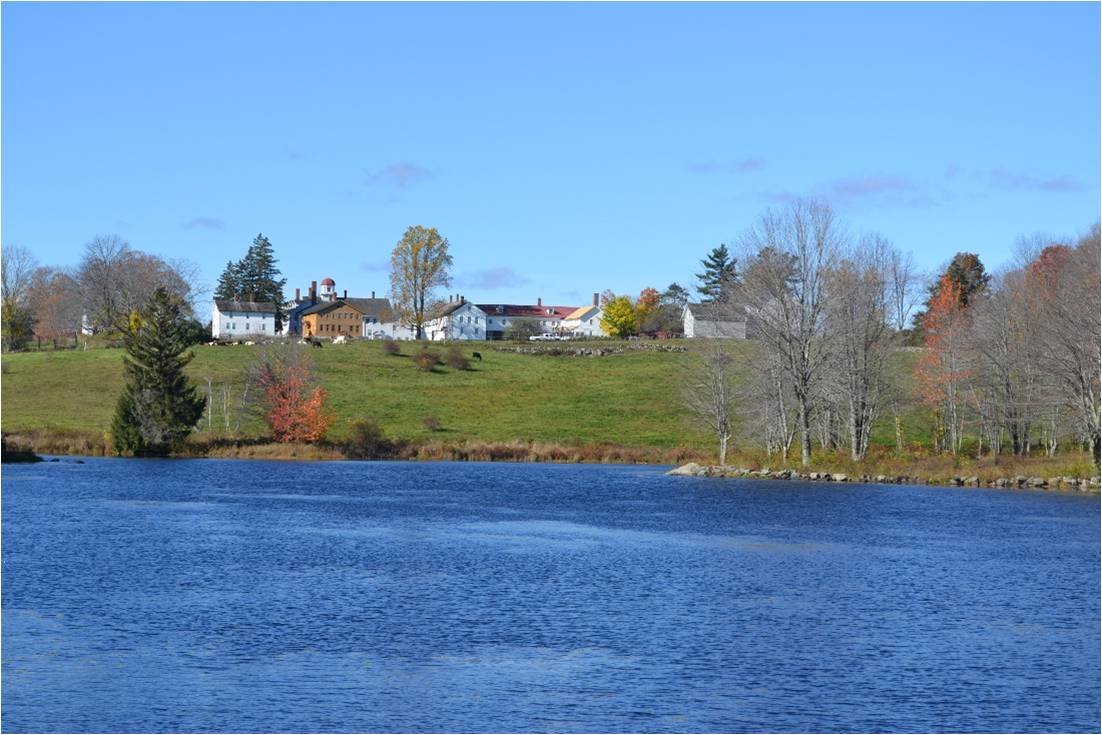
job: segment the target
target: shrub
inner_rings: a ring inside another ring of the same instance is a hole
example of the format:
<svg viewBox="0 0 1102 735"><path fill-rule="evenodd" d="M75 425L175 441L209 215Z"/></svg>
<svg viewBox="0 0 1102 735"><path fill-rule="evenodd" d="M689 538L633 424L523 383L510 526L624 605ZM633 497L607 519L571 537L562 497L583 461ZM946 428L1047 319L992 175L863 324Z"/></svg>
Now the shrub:
<svg viewBox="0 0 1102 735"><path fill-rule="evenodd" d="M363 419L354 423L351 427L348 438L342 446L342 450L345 456L350 459L374 459L388 456L392 451L393 445L385 436L383 431L374 419Z"/></svg>
<svg viewBox="0 0 1102 735"><path fill-rule="evenodd" d="M440 420L437 416L431 415L425 417L423 420L423 426L425 430L433 432L441 431L443 427Z"/></svg>
<svg viewBox="0 0 1102 735"><path fill-rule="evenodd" d="M399 343L391 338L383 341L382 347L384 354L394 356L399 356L401 351Z"/></svg>
<svg viewBox="0 0 1102 735"><path fill-rule="evenodd" d="M421 371L430 372L441 362L438 354L427 349L423 349L412 357L413 361Z"/></svg>
<svg viewBox="0 0 1102 735"><path fill-rule="evenodd" d="M448 366L456 370L469 370L469 362L468 358L464 356L463 352L459 346L452 346L447 351L445 360Z"/></svg>

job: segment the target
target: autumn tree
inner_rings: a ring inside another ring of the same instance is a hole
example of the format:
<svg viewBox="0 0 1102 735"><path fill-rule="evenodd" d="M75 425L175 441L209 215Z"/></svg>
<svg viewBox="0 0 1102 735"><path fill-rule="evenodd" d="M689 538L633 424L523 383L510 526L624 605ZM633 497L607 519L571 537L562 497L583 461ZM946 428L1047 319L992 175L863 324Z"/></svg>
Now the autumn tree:
<svg viewBox="0 0 1102 735"><path fill-rule="evenodd" d="M307 355L296 344L286 345L265 345L248 371L248 380L263 419L276 442L313 442L323 439L334 417L326 409L327 392L316 381Z"/></svg>
<svg viewBox="0 0 1102 735"><path fill-rule="evenodd" d="M391 257L391 301L403 321L414 329L416 339L423 339L426 307L433 302L433 290L439 287L446 287L451 281L450 271L453 261L449 251L449 241L440 235L436 229L417 225L408 228L393 250Z"/></svg>
<svg viewBox="0 0 1102 735"><path fill-rule="evenodd" d="M638 316L635 306L628 296L616 296L604 304L600 320L602 328L610 336L626 338L637 333L638 327Z"/></svg>
<svg viewBox="0 0 1102 735"><path fill-rule="evenodd" d="M965 382L970 375L965 358L970 336L971 316L960 294L961 286L944 274L920 325L924 334L924 349L917 362L916 371L922 400L934 410L935 419L934 434L936 451L948 449L954 454L959 451L963 434L963 406Z"/></svg>
<svg viewBox="0 0 1102 735"><path fill-rule="evenodd" d="M117 453L139 456L164 455L175 444L185 439L202 417L205 403L183 371L192 358L184 334L184 316L179 299L163 288L158 288L134 321L134 328L127 330L124 335L126 384L117 404L112 424L112 438Z"/></svg>
<svg viewBox="0 0 1102 735"><path fill-rule="evenodd" d="M73 335L80 331L82 312L79 285L74 277L68 272L60 268L42 267L35 270L32 276L30 289L29 302L35 321L35 334L40 337L49 339Z"/></svg>
<svg viewBox="0 0 1102 735"><path fill-rule="evenodd" d="M978 255L968 252L959 252L952 259L943 272L930 286L929 293L922 310L915 314L914 323L920 328L935 299L937 299L944 285L951 284L960 306L966 307L981 293L988 287L991 279Z"/></svg>
<svg viewBox="0 0 1102 735"><path fill-rule="evenodd" d="M647 287L642 290L636 300L634 305L636 313L635 325L637 332L644 331L643 325L648 323L651 316L655 314L659 307L660 299L660 293L655 289L651 287Z"/></svg>

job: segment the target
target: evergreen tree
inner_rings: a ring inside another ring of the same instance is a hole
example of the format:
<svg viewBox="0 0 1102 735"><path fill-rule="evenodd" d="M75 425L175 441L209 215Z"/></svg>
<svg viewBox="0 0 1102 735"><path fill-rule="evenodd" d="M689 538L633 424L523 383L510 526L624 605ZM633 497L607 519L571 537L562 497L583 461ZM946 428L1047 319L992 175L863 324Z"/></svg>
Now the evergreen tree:
<svg viewBox="0 0 1102 735"><path fill-rule="evenodd" d="M670 305L675 306L682 310L689 301L689 291L674 281L661 295L660 305Z"/></svg>
<svg viewBox="0 0 1102 735"><path fill-rule="evenodd" d="M700 282L698 289L704 302L722 301L726 298L735 282L736 276L736 259L730 255L724 243L712 250L701 263L704 267L704 272L696 275Z"/></svg>
<svg viewBox="0 0 1102 735"><path fill-rule="evenodd" d="M258 234L243 260L237 264L238 281L242 298L248 298L250 294L256 302L270 302L276 305L276 319L275 328L278 333L282 328L283 311L282 306L284 301L283 290L287 280L281 276L271 243L263 234Z"/></svg>
<svg viewBox="0 0 1102 735"><path fill-rule="evenodd" d="M214 294L214 298L222 300L230 300L241 297L241 292L240 263L236 263L232 261L228 261L225 269L220 277Z"/></svg>
<svg viewBox="0 0 1102 735"><path fill-rule="evenodd" d="M184 439L201 418L205 403L184 373L184 368L193 357L187 353L186 324L182 315L180 303L163 288L158 288L124 337L125 355L124 366L127 382L117 404L112 424L112 433L115 450L121 454L153 456L166 454L172 445Z"/></svg>
<svg viewBox="0 0 1102 735"><path fill-rule="evenodd" d="M958 307L967 308L976 296L985 291L989 284L991 277L976 254L967 252L958 252L952 259L944 272L929 288L929 295L922 309L914 315L913 320L918 332L922 332L924 320L931 309L931 305L939 300L943 288L947 285L952 285Z"/></svg>

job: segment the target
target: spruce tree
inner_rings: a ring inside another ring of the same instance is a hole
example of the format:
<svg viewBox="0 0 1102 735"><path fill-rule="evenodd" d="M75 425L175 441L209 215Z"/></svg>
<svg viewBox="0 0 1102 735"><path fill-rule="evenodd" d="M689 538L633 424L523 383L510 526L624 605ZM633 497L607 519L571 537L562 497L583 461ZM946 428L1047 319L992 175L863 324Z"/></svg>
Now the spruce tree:
<svg viewBox="0 0 1102 735"><path fill-rule="evenodd" d="M167 454L172 445L184 439L199 421L204 409L204 401L183 371L194 355L187 353L186 328L179 301L159 287L124 338L125 349L124 368L127 382L117 404L112 426L114 448L119 453L140 456L157 456Z"/></svg>
<svg viewBox="0 0 1102 735"><path fill-rule="evenodd" d="M250 293L256 302L270 302L276 305L276 322L275 326L277 333L282 327L282 307L284 300L283 289L286 284L286 278L280 278L281 274L276 265L277 261L270 241L262 233L257 235L244 258L238 265L238 276L242 297L247 298Z"/></svg>
<svg viewBox="0 0 1102 735"><path fill-rule="evenodd" d="M240 276L241 264L229 260L225 269L219 278L214 294L214 298L222 300L232 300L241 296L241 280Z"/></svg>
<svg viewBox="0 0 1102 735"><path fill-rule="evenodd" d="M731 257L724 243L712 250L705 259L701 261L705 272L696 275L700 282L698 289L704 302L714 302L724 300L734 284L736 276L736 259Z"/></svg>

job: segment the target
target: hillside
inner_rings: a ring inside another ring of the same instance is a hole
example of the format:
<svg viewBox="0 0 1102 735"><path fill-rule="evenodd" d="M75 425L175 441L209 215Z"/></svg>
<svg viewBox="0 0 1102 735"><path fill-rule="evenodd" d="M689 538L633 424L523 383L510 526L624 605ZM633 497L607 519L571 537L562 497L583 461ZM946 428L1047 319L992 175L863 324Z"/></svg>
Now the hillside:
<svg viewBox="0 0 1102 735"><path fill-rule="evenodd" d="M413 439L504 441L519 439L572 445L606 442L639 447L711 447L710 438L692 426L679 403L678 375L688 361L685 353L638 351L601 357L536 356L495 351L489 343L463 344L465 355L477 350L485 359L472 362L468 372L442 366L432 373L419 372L408 357L414 346L403 343L403 356L386 356L378 342L360 342L310 350L319 379L329 393L330 405L336 416L330 437L342 439L352 421L371 416L392 436ZM123 382L121 349L5 354L0 409L4 432L40 429L106 432ZM213 418L216 429L223 428L222 387L230 386L232 404L242 395L244 370L260 346L197 347L188 372L205 394L209 378L214 393ZM240 434L262 436L263 426L253 417L240 423ZM431 415L439 418L444 431L430 432L423 427L424 418Z"/></svg>

